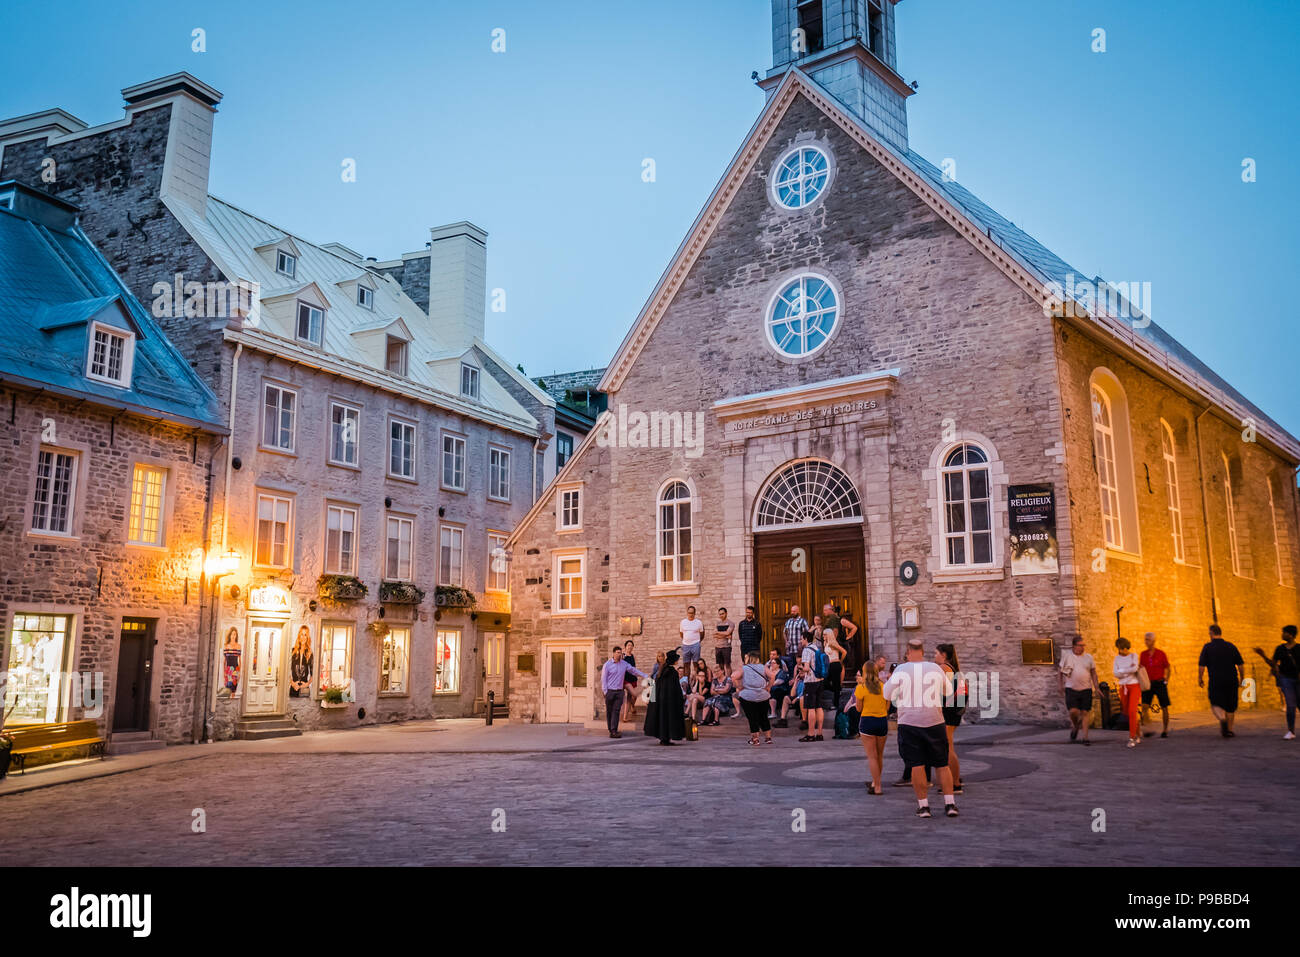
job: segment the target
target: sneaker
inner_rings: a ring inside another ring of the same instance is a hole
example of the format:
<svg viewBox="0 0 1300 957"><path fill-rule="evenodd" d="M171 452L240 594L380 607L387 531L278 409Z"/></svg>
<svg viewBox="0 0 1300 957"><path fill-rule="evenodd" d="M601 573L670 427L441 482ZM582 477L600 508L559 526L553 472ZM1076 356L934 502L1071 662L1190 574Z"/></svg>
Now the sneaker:
<svg viewBox="0 0 1300 957"><path fill-rule="evenodd" d="M946 805L945 812L947 817L955 817L959 816L959 812L955 803Z"/></svg>
<svg viewBox="0 0 1300 957"><path fill-rule="evenodd" d="M1129 748L1135 748L1137 744L1137 739L1129 739L1127 746Z"/></svg>
<svg viewBox="0 0 1300 957"><path fill-rule="evenodd" d="M1161 738L1168 738L1168 732L1166 731L1162 731L1160 735Z"/></svg>
<svg viewBox="0 0 1300 957"><path fill-rule="evenodd" d="M1283 740L1294 740L1296 736L1293 732L1289 731L1283 736Z"/></svg>
<svg viewBox="0 0 1300 957"><path fill-rule="evenodd" d="M801 742L811 742L816 740L815 736L809 735L805 735L797 739Z"/></svg>
<svg viewBox="0 0 1300 957"><path fill-rule="evenodd" d="M932 817L931 809L927 806L918 806L916 813L917 818L924 818L928 819Z"/></svg>
<svg viewBox="0 0 1300 957"><path fill-rule="evenodd" d="M959 782L954 785L953 792L955 795L959 795L964 794L964 788L963 783Z"/></svg>
<svg viewBox="0 0 1300 957"><path fill-rule="evenodd" d="M911 783L910 779L906 778L902 778L892 783L894 787L910 787Z"/></svg>

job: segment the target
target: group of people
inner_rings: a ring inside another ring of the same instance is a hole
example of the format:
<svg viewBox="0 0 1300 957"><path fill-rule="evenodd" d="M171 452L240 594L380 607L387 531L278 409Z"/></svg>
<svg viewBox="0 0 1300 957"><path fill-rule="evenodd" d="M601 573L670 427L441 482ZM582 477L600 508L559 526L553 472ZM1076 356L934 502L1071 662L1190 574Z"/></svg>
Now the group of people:
<svg viewBox="0 0 1300 957"><path fill-rule="evenodd" d="M1168 738L1171 701L1168 686L1174 668L1167 655L1157 645L1156 634L1149 632L1144 635L1145 650L1135 654L1128 639L1120 637L1115 640L1116 655L1112 667L1122 715L1126 716L1129 736L1127 746L1133 748L1155 732L1144 732L1153 703L1158 702L1162 721L1161 738ZM1202 648L1198 660L1198 686L1206 689L1209 703L1224 738L1235 737L1234 726L1240 689L1245 680L1245 664L1238 647L1224 638L1220 625L1209 625L1209 639ZM1089 729L1094 694L1101 694L1095 661L1086 651L1083 637L1075 636L1071 649L1063 654L1058 668L1059 684L1065 698L1071 726L1070 741L1089 745ZM1283 739L1294 740L1298 687L1300 683L1300 647L1295 624L1282 628L1282 641L1270 656L1258 648L1254 649L1268 664L1284 700L1287 729Z"/></svg>

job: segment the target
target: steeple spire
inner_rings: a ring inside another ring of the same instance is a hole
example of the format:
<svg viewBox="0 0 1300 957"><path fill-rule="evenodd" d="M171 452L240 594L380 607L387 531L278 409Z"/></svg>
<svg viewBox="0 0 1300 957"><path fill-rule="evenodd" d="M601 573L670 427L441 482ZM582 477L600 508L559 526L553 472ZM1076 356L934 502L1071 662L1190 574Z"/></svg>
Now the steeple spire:
<svg viewBox="0 0 1300 957"><path fill-rule="evenodd" d="M832 94L844 107L888 143L901 151L907 151L906 99L913 91L896 71L895 4L900 0L772 0L773 22L773 67L758 84L770 93L792 66L797 66Z"/></svg>

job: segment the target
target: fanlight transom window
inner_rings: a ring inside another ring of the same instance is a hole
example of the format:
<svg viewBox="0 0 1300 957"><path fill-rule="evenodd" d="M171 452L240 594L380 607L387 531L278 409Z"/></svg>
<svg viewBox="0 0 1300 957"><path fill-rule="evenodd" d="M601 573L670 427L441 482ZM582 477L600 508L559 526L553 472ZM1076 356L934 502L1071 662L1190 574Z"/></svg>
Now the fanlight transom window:
<svg viewBox="0 0 1300 957"><path fill-rule="evenodd" d="M807 526L813 524L862 522L861 502L852 482L844 472L829 463L815 460L793 463L775 476L760 495L755 524L760 529Z"/></svg>

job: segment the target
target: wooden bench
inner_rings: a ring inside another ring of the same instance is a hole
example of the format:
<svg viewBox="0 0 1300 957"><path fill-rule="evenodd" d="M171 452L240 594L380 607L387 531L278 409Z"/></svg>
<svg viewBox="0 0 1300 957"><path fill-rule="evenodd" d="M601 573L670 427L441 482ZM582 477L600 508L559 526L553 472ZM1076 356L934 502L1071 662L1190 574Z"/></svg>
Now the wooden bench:
<svg viewBox="0 0 1300 957"><path fill-rule="evenodd" d="M87 746L90 754L104 757L105 741L100 735L95 721L89 719L60 723L46 724L28 728L6 728L15 738L9 759L25 775L25 759L30 754Z"/></svg>

